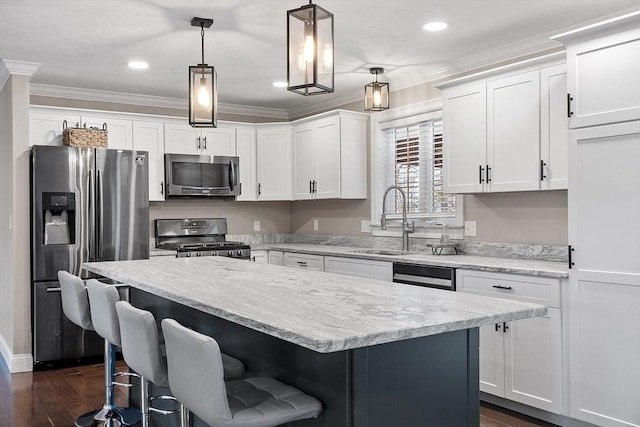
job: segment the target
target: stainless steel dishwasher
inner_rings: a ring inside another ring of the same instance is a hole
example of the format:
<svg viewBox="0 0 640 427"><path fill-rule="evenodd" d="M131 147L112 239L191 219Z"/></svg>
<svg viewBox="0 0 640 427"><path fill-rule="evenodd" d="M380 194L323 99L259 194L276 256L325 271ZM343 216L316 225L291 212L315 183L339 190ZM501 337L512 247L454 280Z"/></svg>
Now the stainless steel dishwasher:
<svg viewBox="0 0 640 427"><path fill-rule="evenodd" d="M393 282L433 288L446 290L455 291L455 268L441 267L394 262L393 265Z"/></svg>

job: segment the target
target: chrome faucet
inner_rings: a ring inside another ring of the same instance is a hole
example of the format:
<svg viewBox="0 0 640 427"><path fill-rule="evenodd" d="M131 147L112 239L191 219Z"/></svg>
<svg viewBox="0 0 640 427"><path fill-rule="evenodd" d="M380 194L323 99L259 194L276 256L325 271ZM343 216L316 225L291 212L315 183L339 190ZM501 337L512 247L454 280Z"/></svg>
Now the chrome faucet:
<svg viewBox="0 0 640 427"><path fill-rule="evenodd" d="M383 197L382 206L381 227L382 231L387 229L386 222L387 222L386 215L386 198L389 192L393 189L399 191L402 197L403 202L402 219L402 231L403 235L402 246L402 251L408 251L409 243L409 234L415 232L414 222L410 223L407 220L407 200L405 192L398 186L392 185L385 190Z"/></svg>

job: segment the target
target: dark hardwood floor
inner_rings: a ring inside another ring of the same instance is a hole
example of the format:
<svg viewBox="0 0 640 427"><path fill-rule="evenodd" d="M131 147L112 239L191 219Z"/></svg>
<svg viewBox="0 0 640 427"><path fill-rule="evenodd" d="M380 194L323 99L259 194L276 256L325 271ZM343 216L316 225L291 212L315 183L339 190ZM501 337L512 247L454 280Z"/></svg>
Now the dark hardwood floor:
<svg viewBox="0 0 640 427"><path fill-rule="evenodd" d="M104 392L103 365L98 364L44 371L10 374L4 361L0 356L0 427L74 427L74 418L91 410L100 408L104 401ZM490 405L481 406L481 427L519 427L550 426L550 424L512 413ZM128 394L122 387L116 387L116 403L121 406L127 406ZM120 371L125 365L119 361L118 366Z"/></svg>

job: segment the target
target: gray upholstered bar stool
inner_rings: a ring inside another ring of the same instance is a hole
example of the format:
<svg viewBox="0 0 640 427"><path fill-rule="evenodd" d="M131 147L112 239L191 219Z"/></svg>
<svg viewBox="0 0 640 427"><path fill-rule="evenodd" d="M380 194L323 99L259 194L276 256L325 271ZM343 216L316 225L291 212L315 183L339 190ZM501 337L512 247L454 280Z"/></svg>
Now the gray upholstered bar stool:
<svg viewBox="0 0 640 427"><path fill-rule="evenodd" d="M142 419L140 410L133 408L118 408L115 403L114 385L120 385L129 387L132 385L114 381L115 376L126 375L136 375L134 374L121 373L115 374L115 358L116 348L121 346L120 330L118 318L114 304L120 299L118 290L115 286L102 283L94 279L89 279L86 286L89 298L92 323L96 331L105 341L105 403L101 412L95 419L99 421L104 421L106 426L113 425L132 425L137 423Z"/></svg>
<svg viewBox="0 0 640 427"><path fill-rule="evenodd" d="M166 345L169 383L174 396L192 412L209 425L213 427L231 426L238 427L271 427L298 420L317 417L323 409L319 401L295 388L280 382L272 378L260 377L224 382L220 348L213 338L188 329L172 319L165 319L161 322Z"/></svg>
<svg viewBox="0 0 640 427"><path fill-rule="evenodd" d="M70 321L80 327L85 331L95 331L92 323L91 318L88 296L84 283L82 279L65 271L59 271L58 276L61 292L62 307L65 315ZM75 427L91 427L96 425L94 418L101 410L98 409L79 416L75 421Z"/></svg>

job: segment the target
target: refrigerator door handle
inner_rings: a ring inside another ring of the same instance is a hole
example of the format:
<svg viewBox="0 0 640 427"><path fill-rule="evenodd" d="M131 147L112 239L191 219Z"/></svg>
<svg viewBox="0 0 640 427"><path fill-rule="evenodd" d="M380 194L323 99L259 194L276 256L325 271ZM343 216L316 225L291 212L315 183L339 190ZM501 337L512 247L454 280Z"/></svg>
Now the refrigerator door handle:
<svg viewBox="0 0 640 427"><path fill-rule="evenodd" d="M93 220L95 217L95 172L92 168L89 171L89 183L88 187L89 197L89 213L88 217L89 219L88 223L89 227L87 235L88 244L87 245L89 253L88 258L89 261L95 261L95 224Z"/></svg>
<svg viewBox="0 0 640 427"><path fill-rule="evenodd" d="M102 259L103 253L102 249L102 245L104 238L104 221L103 202L104 192L103 185L102 170L97 170L97 206L96 204L98 231L97 234L97 259Z"/></svg>

